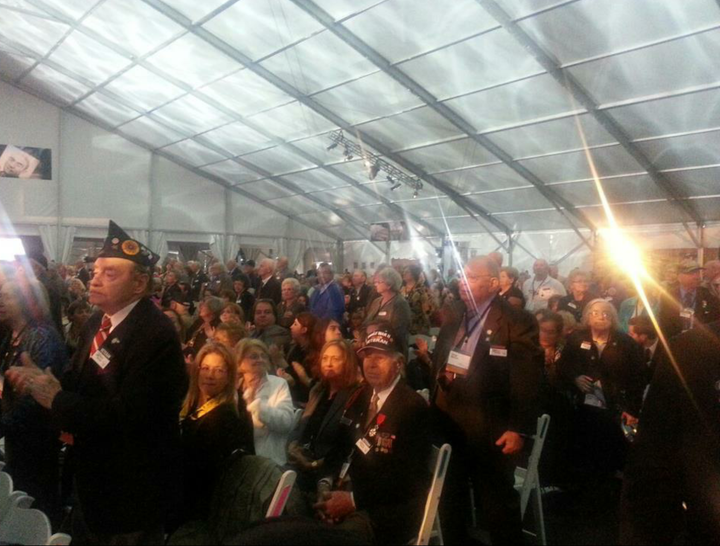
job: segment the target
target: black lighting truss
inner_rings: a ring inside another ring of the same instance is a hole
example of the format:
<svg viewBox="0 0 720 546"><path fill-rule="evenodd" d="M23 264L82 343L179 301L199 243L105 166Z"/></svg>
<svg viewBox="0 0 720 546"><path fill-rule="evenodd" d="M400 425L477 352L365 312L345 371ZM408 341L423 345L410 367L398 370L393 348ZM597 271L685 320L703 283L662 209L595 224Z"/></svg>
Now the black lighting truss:
<svg viewBox="0 0 720 546"><path fill-rule="evenodd" d="M423 184L421 180L416 177L409 176L409 175L353 141L347 138L342 130L336 130L329 135L332 142L327 149L330 150L341 147L347 161L357 157L363 161L367 169L370 180L374 180L380 171L384 172L387 177L387 181L393 184L392 190L399 188L402 184L414 190L416 198L419 190L423 189Z"/></svg>

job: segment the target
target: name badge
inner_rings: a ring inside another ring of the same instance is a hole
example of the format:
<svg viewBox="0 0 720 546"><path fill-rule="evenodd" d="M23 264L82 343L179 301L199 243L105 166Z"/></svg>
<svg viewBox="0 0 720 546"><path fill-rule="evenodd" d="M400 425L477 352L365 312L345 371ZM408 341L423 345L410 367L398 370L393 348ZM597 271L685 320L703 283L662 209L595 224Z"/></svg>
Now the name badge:
<svg viewBox="0 0 720 546"><path fill-rule="evenodd" d="M508 350L504 347L497 346L493 346L490 350L490 356L497 357L507 358L508 354Z"/></svg>
<svg viewBox="0 0 720 546"><path fill-rule="evenodd" d="M569 307L573 309L577 309L577 305L574 303L569 303L568 306Z"/></svg>
<svg viewBox="0 0 720 546"><path fill-rule="evenodd" d="M684 309L680 314L681 318L688 319L689 319L693 318L695 313L694 310L688 309Z"/></svg>
<svg viewBox="0 0 720 546"><path fill-rule="evenodd" d="M581 349L584 350L588 350L588 351L592 349L592 344L589 342L583 342L581 346Z"/></svg>
<svg viewBox="0 0 720 546"><path fill-rule="evenodd" d="M387 311L383 311L378 313L378 316L382 317L387 316Z"/></svg>
<svg viewBox="0 0 720 546"><path fill-rule="evenodd" d="M340 420L340 423L343 425L348 426L352 425L352 420L344 416L342 416Z"/></svg>
<svg viewBox="0 0 720 546"><path fill-rule="evenodd" d="M449 372L462 375L467 375L470 366L471 356L455 351L451 351L446 368Z"/></svg>
<svg viewBox="0 0 720 546"><path fill-rule="evenodd" d="M356 447L365 455L367 455L370 451L372 447L371 445L366 438L362 438L356 442Z"/></svg>
<svg viewBox="0 0 720 546"><path fill-rule="evenodd" d="M104 349L100 349L93 355L92 359L100 368L104 370L108 366L110 362L110 356L108 352Z"/></svg>

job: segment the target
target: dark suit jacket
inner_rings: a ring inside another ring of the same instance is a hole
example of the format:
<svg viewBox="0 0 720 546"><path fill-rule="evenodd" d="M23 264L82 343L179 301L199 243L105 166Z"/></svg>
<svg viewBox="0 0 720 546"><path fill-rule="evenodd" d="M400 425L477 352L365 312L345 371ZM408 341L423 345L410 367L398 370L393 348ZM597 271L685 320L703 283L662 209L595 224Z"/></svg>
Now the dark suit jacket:
<svg viewBox="0 0 720 546"><path fill-rule="evenodd" d="M351 314L360 309L366 308L370 305L373 288L366 284L361 287L359 291L353 287L351 293L350 303L348 305L348 312Z"/></svg>
<svg viewBox="0 0 720 546"><path fill-rule="evenodd" d="M169 319L148 300L139 302L129 315L110 335L103 346L110 354L110 362L104 370L88 357L91 345L102 319L102 312L92 316L83 330L81 341L68 370L62 378L63 389L53 401L52 412L60 429L74 435L75 478L76 490L88 527L95 534L124 534L148 529L164 522L170 503L179 497L178 485L181 479L179 411L188 387L185 365L177 332Z"/></svg>
<svg viewBox="0 0 720 546"><path fill-rule="evenodd" d="M282 299L281 284L275 277L271 277L263 287L261 280L259 281L255 296L256 300L269 299L273 301L275 305L279 305Z"/></svg>
<svg viewBox="0 0 720 546"><path fill-rule="evenodd" d="M658 321L661 329L667 339L671 339L683 332L683 322L680 316L683 306L681 299L681 291L679 286L676 286L667 293L661 300ZM720 301L714 296L710 292L707 288L699 287L697 291L695 310L695 320L701 324L708 324L720 320Z"/></svg>
<svg viewBox="0 0 720 546"><path fill-rule="evenodd" d="M340 420L347 404L349 399L359 387L355 386L339 391L336 395L329 409L323 418L320 426L310 446L312 452L316 460L324 458L337 444L338 432L340 428ZM306 428L311 418L315 413L320 402L326 393L326 388L319 382L311 391L307 405L304 410L300 420L290 435L289 440L302 443Z"/></svg>
<svg viewBox="0 0 720 546"><path fill-rule="evenodd" d="M277 345L283 352L285 347L291 343L290 331L278 325L272 325L261 331L256 330L251 336L254 339L258 339L264 343L269 347L272 345Z"/></svg>
<svg viewBox="0 0 720 546"><path fill-rule="evenodd" d="M642 348L629 336L619 331L613 332L601 356L592 341L592 334L588 329L573 333L568 340L558 365L560 373L570 387L579 397L583 396L574 384L574 379L581 375L586 375L601 380L603 391L609 408L619 416L624 410L637 417L642 406L642 399L645 385L646 369ZM582 348L584 343L589 348L588 350Z"/></svg>
<svg viewBox="0 0 720 546"><path fill-rule="evenodd" d="M433 404L452 426L448 432L451 440L465 442L480 447L491 445L507 430L530 434L534 432L540 409L540 395L543 378L543 355L539 347L537 322L531 314L511 307L503 298L495 298L490 306L481 337L471 361L469 373L448 383L444 379L444 371L450 353L454 348L455 338L464 319L465 305L462 301L455 302L438 338L433 357ZM489 355L492 347L507 351L507 357Z"/></svg>
<svg viewBox="0 0 720 546"><path fill-rule="evenodd" d="M412 312L408 303L402 295L398 293L395 297L383 306L381 297L378 297L370 303L366 309L366 316L362 326L366 327L374 322L388 322L391 326L394 332L397 343L406 359L408 358L408 341L412 318Z"/></svg>
<svg viewBox="0 0 720 546"><path fill-rule="evenodd" d="M214 490L219 478L225 470L228 459L236 450L241 449L248 454L254 454L254 431L251 419L242 400L241 409L231 403L219 406L197 420L187 418L181 423L183 453L185 502L183 504L183 521L207 519Z"/></svg>
<svg viewBox="0 0 720 546"><path fill-rule="evenodd" d="M359 391L346 410L341 421L341 440L327 458L330 468L345 460L349 453L355 449L349 472L352 482L352 489L357 509L368 513L375 529L378 543L391 544L405 543L418 532L430 483L429 459L432 447L432 433L429 408L424 399L401 380L392 391L377 416L370 424L370 430L377 424L381 414L385 418L373 437L363 427L373 390L368 385ZM363 436L371 443L371 449L365 456L354 444Z"/></svg>
<svg viewBox="0 0 720 546"><path fill-rule="evenodd" d="M692 544L717 544L720 536L720 395L720 323L714 323L705 330L696 329L679 336L669 344L676 359L680 376L667 356L662 359L654 376L640 419L638 434L625 473L621 533L621 544L671 544L687 519ZM688 512L683 511L682 502L687 503Z"/></svg>

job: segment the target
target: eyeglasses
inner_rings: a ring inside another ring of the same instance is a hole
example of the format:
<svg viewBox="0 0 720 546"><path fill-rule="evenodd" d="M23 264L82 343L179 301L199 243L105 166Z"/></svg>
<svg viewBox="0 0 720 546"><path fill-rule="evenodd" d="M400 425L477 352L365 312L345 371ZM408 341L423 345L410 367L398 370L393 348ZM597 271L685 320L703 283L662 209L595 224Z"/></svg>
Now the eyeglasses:
<svg viewBox="0 0 720 546"><path fill-rule="evenodd" d="M594 310L590 312L590 315L595 318L599 318L601 317L607 319L611 317L611 314L607 312Z"/></svg>
<svg viewBox="0 0 720 546"><path fill-rule="evenodd" d="M201 366L199 369L200 372L209 375L214 375L223 376L228 374L227 369L217 367Z"/></svg>

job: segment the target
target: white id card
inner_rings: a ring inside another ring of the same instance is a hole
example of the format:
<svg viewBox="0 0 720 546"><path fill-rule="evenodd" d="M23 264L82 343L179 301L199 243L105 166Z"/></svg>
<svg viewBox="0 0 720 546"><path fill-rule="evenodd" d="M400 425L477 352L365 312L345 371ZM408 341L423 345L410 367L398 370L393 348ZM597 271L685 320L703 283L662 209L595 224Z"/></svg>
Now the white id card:
<svg viewBox="0 0 720 546"><path fill-rule="evenodd" d="M467 374L469 370L471 358L470 356L456 351L451 351L449 357L446 370L452 373L463 375Z"/></svg>
<svg viewBox="0 0 720 546"><path fill-rule="evenodd" d="M504 347L498 346L493 346L490 350L490 356L497 357L507 358L508 354L508 350Z"/></svg>
<svg viewBox="0 0 720 546"><path fill-rule="evenodd" d="M592 349L592 344L589 342L583 342L581 346L581 349L584 350L588 350L588 351Z"/></svg>
<svg viewBox="0 0 720 546"><path fill-rule="evenodd" d="M92 359L100 368L104 370L108 366L110 362L110 356L108 352L104 349L100 349L93 355Z"/></svg>
<svg viewBox="0 0 720 546"><path fill-rule="evenodd" d="M356 445L361 452L365 455L370 451L372 447L371 445L366 438L362 438L356 442Z"/></svg>

